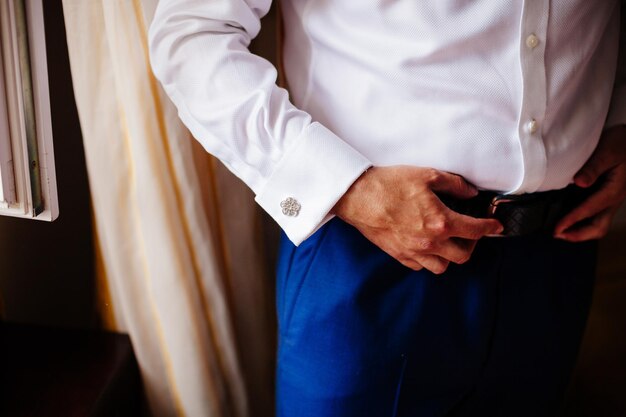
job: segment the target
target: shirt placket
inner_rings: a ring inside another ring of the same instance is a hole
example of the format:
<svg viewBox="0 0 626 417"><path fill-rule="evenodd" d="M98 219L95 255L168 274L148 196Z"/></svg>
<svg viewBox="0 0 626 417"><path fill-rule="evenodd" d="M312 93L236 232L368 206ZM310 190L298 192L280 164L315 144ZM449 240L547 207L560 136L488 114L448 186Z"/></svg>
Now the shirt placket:
<svg viewBox="0 0 626 417"><path fill-rule="evenodd" d="M518 126L518 130L524 170L523 176L517 189L526 192L533 192L542 184L546 173L546 152L542 134L545 117L547 100L545 54L547 39L547 31L549 11L549 1L524 0L520 29L520 59L523 85L522 102Z"/></svg>

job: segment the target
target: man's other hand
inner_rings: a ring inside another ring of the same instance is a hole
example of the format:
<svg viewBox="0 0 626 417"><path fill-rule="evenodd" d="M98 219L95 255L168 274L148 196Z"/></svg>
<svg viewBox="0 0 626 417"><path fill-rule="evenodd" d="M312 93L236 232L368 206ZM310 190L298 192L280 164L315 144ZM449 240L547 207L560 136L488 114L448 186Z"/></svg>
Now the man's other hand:
<svg viewBox="0 0 626 417"><path fill-rule="evenodd" d="M616 126L605 131L595 151L587 162L574 177L575 184L584 188L589 187L599 181L598 189L581 204L565 216L557 225L555 229L555 237L574 242L602 238L607 232L615 213L626 197L626 126Z"/></svg>
<svg viewBox="0 0 626 417"><path fill-rule="evenodd" d="M406 166L372 167L356 181L333 209L333 213L356 228L368 239L404 265L414 270L425 268L436 274L444 273L450 262L460 264L468 261L478 239L486 235L502 233L502 225L495 219L478 219L453 212L441 202L435 193L447 194L457 198L471 198L477 194L477 190L460 176L432 169Z"/></svg>

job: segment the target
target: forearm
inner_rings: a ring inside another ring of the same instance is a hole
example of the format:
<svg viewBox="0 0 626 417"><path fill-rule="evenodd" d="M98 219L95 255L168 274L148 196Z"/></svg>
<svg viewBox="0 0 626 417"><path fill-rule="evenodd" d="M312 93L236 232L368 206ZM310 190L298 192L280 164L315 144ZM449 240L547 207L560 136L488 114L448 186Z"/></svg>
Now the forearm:
<svg viewBox="0 0 626 417"><path fill-rule="evenodd" d="M314 231L325 218L335 203L358 176L371 164L362 155L320 124L313 122L310 115L296 108L289 100L288 93L276 85L277 71L268 61L249 52L248 45L260 30L260 18L269 10L270 0L245 1L241 0L160 0L150 31L151 61L155 74L178 109L181 119L206 150L217 157L255 192L257 201L281 226L297 245ZM290 216L283 213L280 203L290 197L297 200L302 209Z"/></svg>

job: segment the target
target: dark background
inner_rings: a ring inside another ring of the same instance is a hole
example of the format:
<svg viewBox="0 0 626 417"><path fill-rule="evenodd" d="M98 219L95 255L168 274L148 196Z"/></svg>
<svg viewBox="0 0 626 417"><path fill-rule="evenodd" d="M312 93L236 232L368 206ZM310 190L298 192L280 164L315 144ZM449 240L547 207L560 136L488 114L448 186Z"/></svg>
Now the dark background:
<svg viewBox="0 0 626 417"><path fill-rule="evenodd" d="M89 190L81 132L73 94L61 0L44 0L44 12L53 135L60 215L53 223L0 216L0 293L4 306L4 317L9 321L77 327L94 327L98 325L95 303L94 263Z"/></svg>

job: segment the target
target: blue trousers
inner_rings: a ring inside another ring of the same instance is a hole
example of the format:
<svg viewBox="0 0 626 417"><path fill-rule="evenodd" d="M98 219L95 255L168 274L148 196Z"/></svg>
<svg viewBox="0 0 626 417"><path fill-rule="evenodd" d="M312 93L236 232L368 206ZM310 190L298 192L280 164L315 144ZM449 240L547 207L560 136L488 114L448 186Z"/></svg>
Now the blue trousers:
<svg viewBox="0 0 626 417"><path fill-rule="evenodd" d="M525 416L555 416L562 400L581 340L591 299L595 266L596 242L574 244L546 237L486 238L479 242L470 261L462 265L451 264L444 275L436 276L424 270L416 272L406 268L364 238L357 230L338 219L333 219L297 248L282 236L277 277L277 311L279 323L279 340L277 374L277 415L281 417L338 417Z"/></svg>

